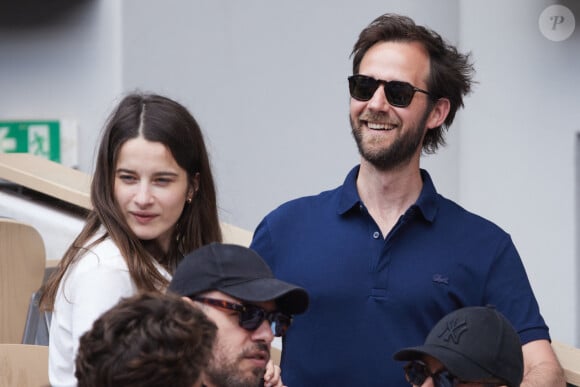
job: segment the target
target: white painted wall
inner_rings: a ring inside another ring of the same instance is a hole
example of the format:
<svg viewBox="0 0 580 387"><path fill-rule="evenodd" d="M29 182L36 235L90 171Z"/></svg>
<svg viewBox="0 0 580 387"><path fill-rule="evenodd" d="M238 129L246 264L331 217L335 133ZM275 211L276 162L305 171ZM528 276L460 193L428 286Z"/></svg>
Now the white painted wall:
<svg viewBox="0 0 580 387"><path fill-rule="evenodd" d="M102 123L109 112L111 98L121 93L120 10L121 3L115 0L87 1L54 0L50 2L40 2L32 0L23 0L16 2L1 2L0 7L0 119L71 119L77 122L80 134L78 138L80 168L86 171L91 170L94 150Z"/></svg>
<svg viewBox="0 0 580 387"><path fill-rule="evenodd" d="M538 15L551 0L450 0L444 1L344 0L296 1L242 0L84 0L71 11L40 26L24 22L28 17L0 16L0 118L74 118L80 123L79 168L91 172L95 147L102 124L122 92L138 89L165 94L182 102L193 112L206 134L218 186L222 220L252 230L267 212L288 199L337 186L358 159L348 124L348 95L346 78L351 72L350 52L359 31L375 17L387 11L408 14L419 23L429 25L451 41L474 53L479 83L448 135L449 146L422 163L432 174L440 192L468 208L496 222L513 235L554 338L578 345L580 325L578 226L580 215L577 202L579 173L576 138L580 128L579 90L580 34L577 30L568 41L557 43L544 39L538 29ZM557 1L569 6L580 20L577 0Z"/></svg>
<svg viewBox="0 0 580 387"><path fill-rule="evenodd" d="M473 51L480 83L467 104L469 110L463 115L459 156L460 203L493 220L510 232L519 250L554 338L578 344L580 324L579 274L577 244L579 231L575 213L578 209L578 193L575 181L580 166L575 155L577 136L580 131L580 32L578 26L570 39L562 42L552 42L540 34L537 18L545 7L556 2L523 0L511 1L492 0L488 1L462 1L460 16L461 44ZM575 12L576 22L580 24L580 3L576 1L558 1Z"/></svg>
<svg viewBox="0 0 580 387"><path fill-rule="evenodd" d="M185 1L125 0L123 16L124 89L152 90L170 94L190 107L207 134L220 192L220 205L224 220L252 230L267 212L288 199L320 191L341 184L347 172L359 159L348 124L348 91L346 78L351 72L350 52L360 30L374 18L387 11L415 14L419 21L431 24L453 40L457 38L457 1L430 3L423 1L366 1L362 7L349 0L330 0L314 2L303 0L289 2L257 0ZM440 167L443 191L456 191L456 172L450 172L442 163L453 158L455 152L451 149L439 158L433 158L432 163Z"/></svg>

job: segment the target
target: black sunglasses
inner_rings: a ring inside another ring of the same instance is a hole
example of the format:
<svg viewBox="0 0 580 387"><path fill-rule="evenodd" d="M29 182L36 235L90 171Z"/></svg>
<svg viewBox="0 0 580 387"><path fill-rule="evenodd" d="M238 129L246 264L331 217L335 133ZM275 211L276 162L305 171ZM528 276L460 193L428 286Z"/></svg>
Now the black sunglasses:
<svg viewBox="0 0 580 387"><path fill-rule="evenodd" d="M461 384L470 383L477 383L482 387L499 387L505 383L485 382L470 382L461 380L445 369L432 373L431 373L426 364L421 361L414 360L404 366L405 375L408 382L415 386L419 386L423 385L428 377L431 377L434 385L434 387L456 387Z"/></svg>
<svg viewBox="0 0 580 387"><path fill-rule="evenodd" d="M239 326L249 331L255 331L265 319L269 322L273 334L277 337L284 336L291 323L292 318L288 315L278 311L273 311L271 312L252 304L239 304L217 299L196 296L192 296L191 299L209 305L219 307L237 312L239 316Z"/></svg>
<svg viewBox="0 0 580 387"><path fill-rule="evenodd" d="M358 74L348 77L350 94L355 99L361 101L367 101L371 99L380 85L384 85L384 92L387 100L392 106L399 107L407 107L412 101L415 92L420 92L428 95L433 99L433 95L427 91L416 87L407 82L397 81L390 81L378 80L368 76Z"/></svg>

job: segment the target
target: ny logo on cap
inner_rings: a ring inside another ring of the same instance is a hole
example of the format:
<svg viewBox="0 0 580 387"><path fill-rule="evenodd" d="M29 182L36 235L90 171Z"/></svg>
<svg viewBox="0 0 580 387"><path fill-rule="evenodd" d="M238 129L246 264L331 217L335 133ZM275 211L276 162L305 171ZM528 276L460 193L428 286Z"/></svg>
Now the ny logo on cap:
<svg viewBox="0 0 580 387"><path fill-rule="evenodd" d="M443 331L438 337L447 342L451 340L456 344L458 344L460 339L461 335L468 330L467 323L466 321L459 322L456 318L447 322L445 329Z"/></svg>

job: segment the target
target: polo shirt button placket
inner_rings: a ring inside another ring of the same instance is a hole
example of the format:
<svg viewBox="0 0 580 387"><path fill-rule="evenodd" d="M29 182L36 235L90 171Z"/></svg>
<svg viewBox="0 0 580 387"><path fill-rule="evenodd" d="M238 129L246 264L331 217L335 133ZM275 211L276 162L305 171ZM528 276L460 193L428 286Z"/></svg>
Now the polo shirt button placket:
<svg viewBox="0 0 580 387"><path fill-rule="evenodd" d="M375 231L372 236L375 239L379 239L380 235L380 232L379 231Z"/></svg>

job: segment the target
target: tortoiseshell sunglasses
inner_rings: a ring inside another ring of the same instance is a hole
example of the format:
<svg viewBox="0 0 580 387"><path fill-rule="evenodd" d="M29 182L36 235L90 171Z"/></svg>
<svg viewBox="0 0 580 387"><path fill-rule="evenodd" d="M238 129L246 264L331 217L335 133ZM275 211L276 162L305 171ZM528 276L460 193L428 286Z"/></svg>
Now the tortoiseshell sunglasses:
<svg viewBox="0 0 580 387"><path fill-rule="evenodd" d="M279 337L284 336L292 321L291 316L278 311L268 311L258 306L250 304L239 304L217 299L198 296L190 296L191 299L205 304L230 310L237 312L239 316L239 326L249 331L255 331L261 324L264 320L268 320L274 336Z"/></svg>

